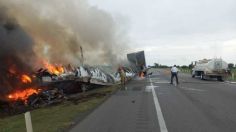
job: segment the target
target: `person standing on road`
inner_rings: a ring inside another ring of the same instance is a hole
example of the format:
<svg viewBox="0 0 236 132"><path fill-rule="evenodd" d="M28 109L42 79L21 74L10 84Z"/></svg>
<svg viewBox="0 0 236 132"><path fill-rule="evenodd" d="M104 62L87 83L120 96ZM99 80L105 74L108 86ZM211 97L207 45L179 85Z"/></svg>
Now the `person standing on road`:
<svg viewBox="0 0 236 132"><path fill-rule="evenodd" d="M125 87L126 81L126 74L123 67L120 66L118 70L118 72L120 75L121 84L124 88Z"/></svg>
<svg viewBox="0 0 236 132"><path fill-rule="evenodd" d="M173 84L173 79L175 76L177 84L179 84L178 79L178 69L175 64L171 69L171 84Z"/></svg>

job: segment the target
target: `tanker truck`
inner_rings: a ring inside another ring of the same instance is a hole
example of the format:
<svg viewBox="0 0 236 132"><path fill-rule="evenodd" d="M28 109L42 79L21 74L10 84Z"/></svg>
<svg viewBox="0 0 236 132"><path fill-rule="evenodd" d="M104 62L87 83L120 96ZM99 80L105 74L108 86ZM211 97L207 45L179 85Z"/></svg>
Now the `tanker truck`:
<svg viewBox="0 0 236 132"><path fill-rule="evenodd" d="M228 64L226 62L221 59L220 59L214 58L216 59L205 59L197 61L194 66L191 73L193 78L196 76L200 77L203 80L213 78L215 78L220 81L223 81L229 74Z"/></svg>

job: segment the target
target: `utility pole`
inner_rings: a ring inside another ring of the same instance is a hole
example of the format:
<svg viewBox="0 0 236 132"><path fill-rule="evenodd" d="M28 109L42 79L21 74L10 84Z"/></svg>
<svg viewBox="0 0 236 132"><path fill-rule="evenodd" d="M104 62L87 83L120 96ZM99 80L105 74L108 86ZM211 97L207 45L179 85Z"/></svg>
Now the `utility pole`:
<svg viewBox="0 0 236 132"><path fill-rule="evenodd" d="M81 54L81 61L83 67L84 65L84 61L83 50L82 46L80 46Z"/></svg>

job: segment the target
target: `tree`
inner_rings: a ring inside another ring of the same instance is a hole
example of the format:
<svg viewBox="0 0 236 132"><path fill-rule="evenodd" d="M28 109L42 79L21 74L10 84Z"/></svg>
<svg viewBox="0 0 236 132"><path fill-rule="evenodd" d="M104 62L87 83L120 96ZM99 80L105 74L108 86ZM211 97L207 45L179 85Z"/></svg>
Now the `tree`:
<svg viewBox="0 0 236 132"><path fill-rule="evenodd" d="M229 63L228 66L229 69L233 69L234 68L234 64L233 63Z"/></svg>
<svg viewBox="0 0 236 132"><path fill-rule="evenodd" d="M189 63L189 69L192 69L194 66L193 61L190 65Z"/></svg>
<svg viewBox="0 0 236 132"><path fill-rule="evenodd" d="M157 68L159 67L159 64L158 63L154 63L154 67Z"/></svg>
<svg viewBox="0 0 236 132"><path fill-rule="evenodd" d="M180 67L183 69L185 69L190 68L188 66L184 65Z"/></svg>

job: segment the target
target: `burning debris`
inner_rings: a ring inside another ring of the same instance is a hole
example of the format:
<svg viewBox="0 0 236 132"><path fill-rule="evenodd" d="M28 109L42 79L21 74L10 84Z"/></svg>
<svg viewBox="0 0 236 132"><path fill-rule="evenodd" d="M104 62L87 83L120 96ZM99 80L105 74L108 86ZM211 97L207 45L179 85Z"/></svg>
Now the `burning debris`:
<svg viewBox="0 0 236 132"><path fill-rule="evenodd" d="M18 108L18 106L31 107L37 107L49 105L64 100L68 94L72 94L85 91L102 85L112 85L119 82L119 76L108 73L98 67L84 66L84 63L92 65L99 64L111 64L118 63L120 59L118 54L122 53L124 46L120 46L123 42L122 38L119 32L116 24L111 16L107 13L94 7L90 7L86 2L73 0L66 1L62 0L57 0L34 2L26 0L19 1L17 0L1 0L0 3L0 76L0 107L7 105L10 108ZM127 76L133 76L132 72L127 70ZM94 24L94 21L100 21L100 24ZM81 54L83 46L85 52ZM63 9L68 6L70 10ZM83 59L84 55L89 59ZM67 66L64 64L72 64ZM55 7L55 3L58 5Z"/></svg>
<svg viewBox="0 0 236 132"><path fill-rule="evenodd" d="M44 62L44 66L48 71L48 72L52 74L59 75L65 72L64 68L62 67L64 66L58 65L53 65L45 61Z"/></svg>
<svg viewBox="0 0 236 132"><path fill-rule="evenodd" d="M24 89L23 91L17 91L8 95L8 97L9 99L14 101L21 100L25 102L26 103L27 103L27 99L30 98L28 97L34 94L38 94L39 92L40 91L32 88L26 88L28 89Z"/></svg>
<svg viewBox="0 0 236 132"><path fill-rule="evenodd" d="M33 71L30 65L32 60L34 57L34 52L33 52L30 38L18 25L13 23L13 22L6 21L4 22L0 17L0 41L1 45L0 52L0 75L0 94L4 94L8 92L17 88L23 87L23 85L30 83L31 83L32 80L28 77L32 72ZM19 45L20 42L23 45Z"/></svg>
<svg viewBox="0 0 236 132"><path fill-rule="evenodd" d="M20 76L18 81L21 81L23 87L20 88L9 93L4 100L9 102L8 109L15 109L15 113L20 112L24 112L23 105L26 108L37 108L59 103L67 99L69 95L90 90L90 89L106 85L113 85L120 82L119 77L117 73L113 75L104 71L97 67L85 66L81 66L76 68L61 66L50 64L49 63L43 68L41 68L31 76L24 74ZM126 73L127 77L132 77L135 75L130 68L124 68ZM58 73L58 68L63 68L62 72Z"/></svg>
<svg viewBox="0 0 236 132"><path fill-rule="evenodd" d="M26 83L32 83L32 79L27 75L23 74L21 77L21 79L22 83L28 84Z"/></svg>

